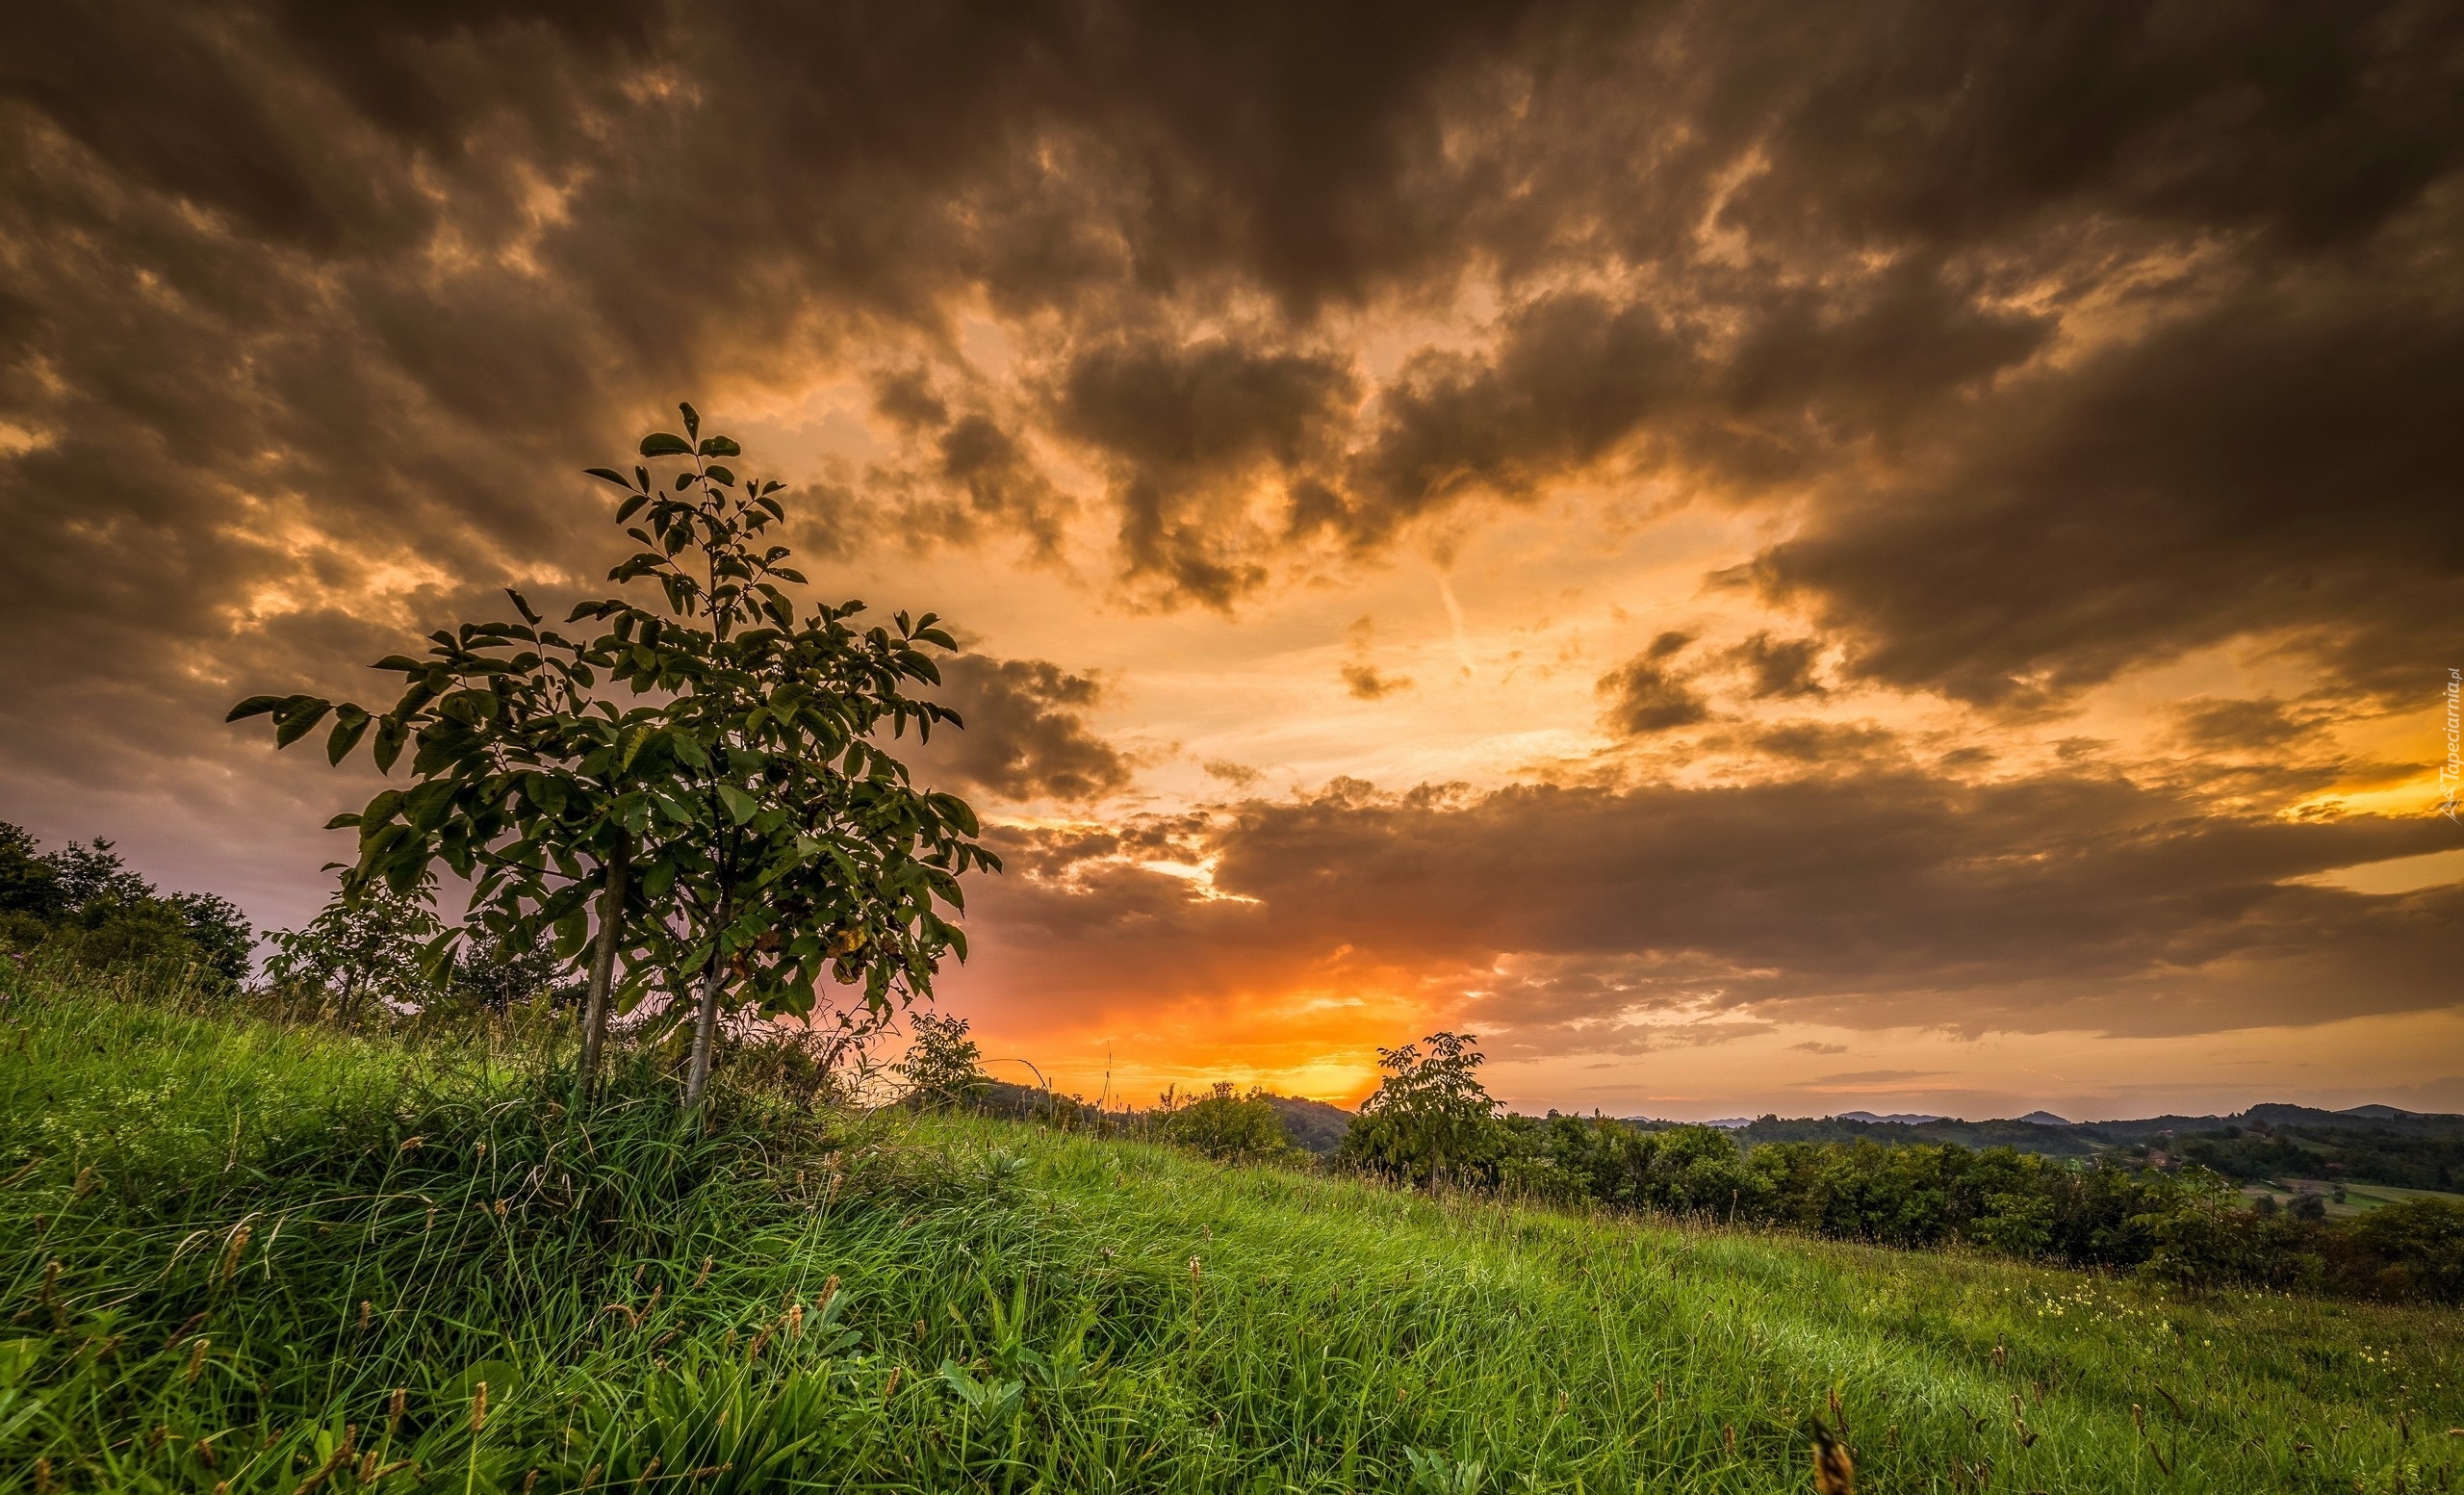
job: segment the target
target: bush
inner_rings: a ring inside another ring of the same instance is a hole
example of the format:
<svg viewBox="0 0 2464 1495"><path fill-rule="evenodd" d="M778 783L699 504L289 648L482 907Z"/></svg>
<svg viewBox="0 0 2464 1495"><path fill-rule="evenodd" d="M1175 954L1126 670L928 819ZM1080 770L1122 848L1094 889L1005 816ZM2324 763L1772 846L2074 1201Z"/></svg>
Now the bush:
<svg viewBox="0 0 2464 1495"><path fill-rule="evenodd" d="M1287 1161L1299 1155L1287 1135L1280 1116L1259 1088L1245 1097L1237 1095L1235 1085L1221 1081L1203 1098L1180 1103L1168 1093L1153 1118L1154 1130L1163 1140L1221 1162Z"/></svg>
<svg viewBox="0 0 2464 1495"><path fill-rule="evenodd" d="M965 1106L974 1102L988 1089L989 1078L981 1068L980 1048L968 1036L968 1019L921 1010L911 1015L911 1041L907 1055L893 1070L909 1083L911 1100L929 1107Z"/></svg>

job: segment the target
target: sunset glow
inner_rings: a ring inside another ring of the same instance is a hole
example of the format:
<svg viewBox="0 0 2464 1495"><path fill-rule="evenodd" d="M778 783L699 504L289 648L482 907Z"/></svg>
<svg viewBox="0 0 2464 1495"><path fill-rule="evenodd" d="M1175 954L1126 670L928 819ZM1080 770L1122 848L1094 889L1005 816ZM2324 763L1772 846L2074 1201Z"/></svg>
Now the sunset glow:
<svg viewBox="0 0 2464 1495"><path fill-rule="evenodd" d="M1905 16L1687 5L1578 20L1550 6L1415 15L1409 39L1324 15L1266 34L1102 6L982 18L732 12L700 22L626 6L397 33L242 5L101 21L53 81L12 87L0 162L0 501L9 515L0 814L54 843L107 836L150 875L236 897L263 929L310 918L343 847L319 827L374 783L223 727L230 701L268 688L368 692L367 663L523 589L556 617L625 552L591 478L689 399L785 494L810 597L942 613L961 639L942 690L967 730L901 748L919 779L977 805L1007 870L969 889L970 958L938 983L1004 1076L1134 1102L1219 1080L1354 1103L1374 1085L1377 1050L1445 1027L1479 1034L1492 1090L1515 1107L1696 1119L1870 1110L2113 1117L2285 1101L2464 1111L2464 832L2441 809L2451 672L2464 666L2464 521L2453 433L2464 400L2464 130L2436 46L2375 35L2290 49L2333 78L2251 90L2234 46L2085 25L2030 52L1907 45ZM82 56L151 60L83 78Z"/></svg>

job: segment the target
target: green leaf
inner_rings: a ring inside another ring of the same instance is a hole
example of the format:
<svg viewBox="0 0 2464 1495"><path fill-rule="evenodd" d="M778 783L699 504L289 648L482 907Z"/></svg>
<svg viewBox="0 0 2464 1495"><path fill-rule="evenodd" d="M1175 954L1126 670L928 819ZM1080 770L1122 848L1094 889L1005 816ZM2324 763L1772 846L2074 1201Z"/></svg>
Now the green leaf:
<svg viewBox="0 0 2464 1495"><path fill-rule="evenodd" d="M329 830L349 827L358 827L361 823L361 815L356 812L343 812L332 817L323 828Z"/></svg>
<svg viewBox="0 0 2464 1495"><path fill-rule="evenodd" d="M338 719L328 740L327 749L329 763L338 764L356 746L372 720L368 712L354 706L345 706L338 713Z"/></svg>
<svg viewBox="0 0 2464 1495"><path fill-rule="evenodd" d="M282 705L276 715L276 747L286 747L314 728L332 709L325 699L301 695L290 697Z"/></svg>
<svg viewBox="0 0 2464 1495"><path fill-rule="evenodd" d="M372 756L380 772L389 772L410 736L411 731L408 721L397 716L389 715L380 721L376 739L372 747Z"/></svg>
<svg viewBox="0 0 2464 1495"><path fill-rule="evenodd" d="M683 418L688 434L698 435L699 422L698 412L689 402L680 403L679 409Z"/></svg>
<svg viewBox="0 0 2464 1495"><path fill-rule="evenodd" d="M720 784L715 790L735 823L741 825L748 821L757 812L757 805L751 795L732 786Z"/></svg>
<svg viewBox="0 0 2464 1495"><path fill-rule="evenodd" d="M631 485L621 474L611 469L601 467L584 469L586 475L595 477L630 491Z"/></svg>
<svg viewBox="0 0 2464 1495"><path fill-rule="evenodd" d="M543 616L532 609L521 592L514 588L508 586L505 591L526 622L534 626L543 621Z"/></svg>
<svg viewBox="0 0 2464 1495"><path fill-rule="evenodd" d="M707 477L723 486L734 486L735 477L732 470L722 465L713 464L706 469ZM711 444L705 442L706 448Z"/></svg>
<svg viewBox="0 0 2464 1495"><path fill-rule="evenodd" d="M226 722L235 722L251 716L271 712L282 707L286 698L272 695L254 695L244 700L231 709L226 717Z"/></svg>
<svg viewBox="0 0 2464 1495"><path fill-rule="evenodd" d="M616 514L616 523L623 525L634 515L645 504L650 502L649 495L635 494L622 504Z"/></svg>
<svg viewBox="0 0 2464 1495"><path fill-rule="evenodd" d="M645 437L641 443L639 451L641 456L648 458L669 455L691 455L694 449L682 439L670 433L658 432Z"/></svg>
<svg viewBox="0 0 2464 1495"><path fill-rule="evenodd" d="M741 455L741 449L734 440L721 435L715 435L701 441L699 454L705 457L724 456L731 457Z"/></svg>

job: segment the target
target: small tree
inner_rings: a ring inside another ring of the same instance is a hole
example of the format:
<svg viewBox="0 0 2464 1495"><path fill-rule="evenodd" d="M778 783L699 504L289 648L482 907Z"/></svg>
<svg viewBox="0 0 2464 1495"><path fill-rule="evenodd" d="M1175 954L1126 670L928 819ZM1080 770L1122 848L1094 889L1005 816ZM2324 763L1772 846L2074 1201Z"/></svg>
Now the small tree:
<svg viewBox="0 0 2464 1495"><path fill-rule="evenodd" d="M335 715L327 755L338 763L374 725L372 755L383 771L414 741L413 785L331 822L358 828L361 851L344 885L354 901L377 882L405 892L438 862L475 882L470 919L430 941L432 969L472 935L520 948L549 931L566 960L593 948L582 1070L587 1084L619 964L638 950L625 985L636 992L662 967L674 992L694 989L695 1031L685 1103L697 1104L706 1083L717 1021L730 1008L809 1016L825 974L860 988L860 1001L836 1015L841 1030L876 1028L929 990L943 954L965 955L962 936L936 908L962 909L961 874L999 863L977 844L974 813L955 796L917 791L873 734L960 724L954 712L904 693L907 682L938 683L926 648L955 648L932 615L859 630L860 602L817 608L801 623L781 584L804 582L763 532L784 517L777 482L741 481L724 460L741 452L726 436L700 438L698 414L681 405L688 438L656 431L640 443L643 458L683 457L693 465L660 486L646 466L590 473L628 491L615 515L642 550L609 573L613 581L655 580L663 613L614 597L573 609L603 630L586 643L549 630L517 593L521 623L469 624L438 634L426 659L391 656L376 667L404 675L404 695L383 717L310 695L250 697L231 716L271 715L281 747ZM637 704L622 710L610 697L621 685Z"/></svg>
<svg viewBox="0 0 2464 1495"><path fill-rule="evenodd" d="M952 1106L970 1104L990 1082L981 1066L980 1047L970 1039L968 1019L954 1016L916 1011L911 1018L911 1044L907 1055L892 1069L909 1083L911 1097L926 1105Z"/></svg>
<svg viewBox="0 0 2464 1495"><path fill-rule="evenodd" d="M354 903L338 892L307 926L272 936L275 950L267 962L266 977L278 986L306 987L335 998L343 1021L352 1022L370 999L396 1008L424 1006L439 990L423 967L420 953L445 927L432 907L432 879L406 894L380 888L369 891Z"/></svg>
<svg viewBox="0 0 2464 1495"><path fill-rule="evenodd" d="M1378 1050L1382 1078L1379 1088L1361 1108L1338 1148L1336 1160L1407 1182L1493 1183L1505 1140L1497 1117L1498 1103L1487 1093L1475 1072L1483 1060L1473 1035L1439 1032L1415 1044Z"/></svg>

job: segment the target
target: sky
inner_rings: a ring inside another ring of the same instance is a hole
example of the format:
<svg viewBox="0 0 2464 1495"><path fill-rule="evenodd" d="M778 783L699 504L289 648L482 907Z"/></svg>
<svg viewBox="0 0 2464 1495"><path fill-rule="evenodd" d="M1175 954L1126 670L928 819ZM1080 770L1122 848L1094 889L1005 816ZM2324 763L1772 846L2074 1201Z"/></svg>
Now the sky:
<svg viewBox="0 0 2464 1495"><path fill-rule="evenodd" d="M366 664L439 626L601 593L626 544L591 478L691 400L784 494L813 597L940 612L962 640L943 689L969 728L911 755L918 778L975 802L1006 868L969 892L970 960L938 983L1002 1073L1117 1100L1220 1079L1350 1102L1373 1085L1378 1050L1445 1027L1479 1035L1491 1089L1515 1106L1686 1118L1873 1111L2110 1117L2293 1101L2464 1111L2464 845L2452 778L2464 612L2464 14L2451 4L1481 4L765 3L97 0L0 17L0 814L54 843L103 836L166 885L225 892L269 929L312 915L348 836L318 829L373 782L221 720L242 694L372 692Z"/></svg>

